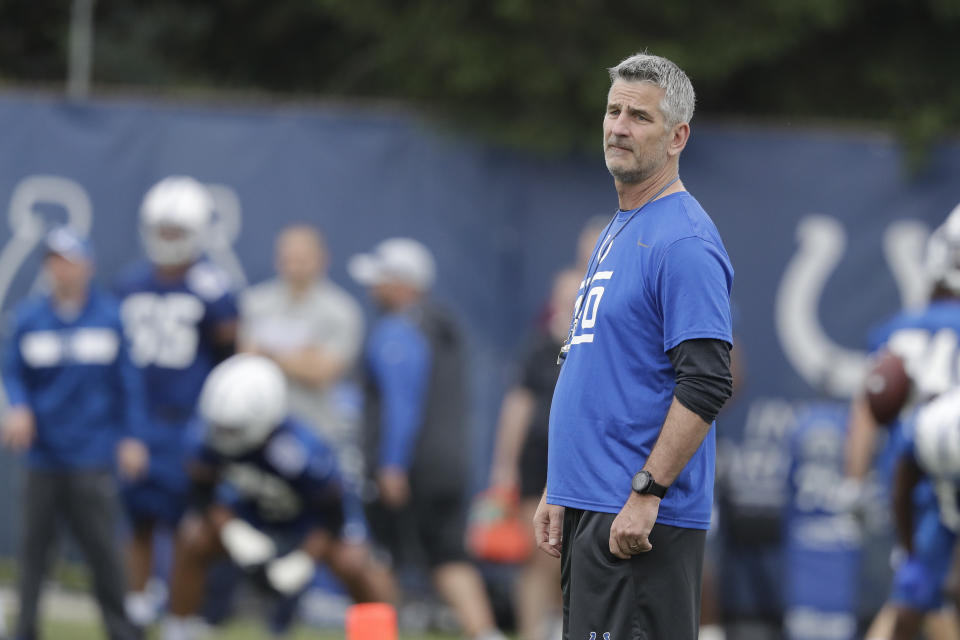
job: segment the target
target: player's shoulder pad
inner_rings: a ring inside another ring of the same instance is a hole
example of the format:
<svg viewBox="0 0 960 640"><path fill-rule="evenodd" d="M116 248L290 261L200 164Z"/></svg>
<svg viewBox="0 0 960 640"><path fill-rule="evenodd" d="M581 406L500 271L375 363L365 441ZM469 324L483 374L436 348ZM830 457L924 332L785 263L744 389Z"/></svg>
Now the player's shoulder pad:
<svg viewBox="0 0 960 640"><path fill-rule="evenodd" d="M267 441L264 451L264 456L267 461L277 472L286 477L293 478L302 475L310 463L310 450L306 443L293 431L286 429L282 429Z"/></svg>
<svg viewBox="0 0 960 640"><path fill-rule="evenodd" d="M206 260L201 260L192 266L187 272L185 278L186 287L205 301L212 302L218 300L231 291L231 279L225 270L211 262Z"/></svg>

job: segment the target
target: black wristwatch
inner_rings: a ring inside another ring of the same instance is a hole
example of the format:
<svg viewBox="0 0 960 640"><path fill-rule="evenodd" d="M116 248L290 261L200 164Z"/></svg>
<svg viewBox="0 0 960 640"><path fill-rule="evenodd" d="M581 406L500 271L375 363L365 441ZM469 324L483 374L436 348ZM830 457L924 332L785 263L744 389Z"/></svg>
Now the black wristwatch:
<svg viewBox="0 0 960 640"><path fill-rule="evenodd" d="M640 470L632 478L631 486L633 491L641 495L650 494L662 499L667 491L668 487L657 483L650 472L646 470Z"/></svg>

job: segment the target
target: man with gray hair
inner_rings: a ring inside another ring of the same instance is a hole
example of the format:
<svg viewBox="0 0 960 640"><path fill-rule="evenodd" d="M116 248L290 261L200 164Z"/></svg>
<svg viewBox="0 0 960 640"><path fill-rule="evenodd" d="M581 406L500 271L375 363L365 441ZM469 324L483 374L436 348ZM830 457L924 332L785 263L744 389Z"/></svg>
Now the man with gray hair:
<svg viewBox="0 0 960 640"><path fill-rule="evenodd" d="M561 581L564 603L564 639L697 639L704 540L710 521L715 459L714 419L733 389L730 362L732 334L729 298L734 273L715 224L679 180L679 157L689 138L695 95L688 77L671 60L639 53L613 67L603 127L603 151L618 194L619 208L595 246L574 307L571 328L558 360L563 362L550 413L547 487L534 519L538 544L546 553L561 558Z"/></svg>

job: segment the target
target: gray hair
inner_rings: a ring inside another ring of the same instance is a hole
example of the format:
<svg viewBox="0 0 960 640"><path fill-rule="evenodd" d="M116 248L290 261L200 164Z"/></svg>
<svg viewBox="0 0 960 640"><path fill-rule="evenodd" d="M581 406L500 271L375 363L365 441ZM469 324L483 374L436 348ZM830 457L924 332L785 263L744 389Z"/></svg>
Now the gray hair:
<svg viewBox="0 0 960 640"><path fill-rule="evenodd" d="M637 82L649 82L663 89L665 94L660 106L668 127L684 122L689 123L694 114L695 96L693 86L686 74L673 62L665 58L645 53L639 53L626 58L617 65L608 69L612 84L618 80Z"/></svg>

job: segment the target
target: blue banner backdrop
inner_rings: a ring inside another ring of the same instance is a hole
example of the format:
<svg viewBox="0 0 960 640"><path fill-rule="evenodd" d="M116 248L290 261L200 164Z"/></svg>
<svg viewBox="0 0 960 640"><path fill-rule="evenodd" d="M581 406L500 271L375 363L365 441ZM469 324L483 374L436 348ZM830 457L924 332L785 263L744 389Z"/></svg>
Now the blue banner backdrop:
<svg viewBox="0 0 960 640"><path fill-rule="evenodd" d="M306 220L323 229L332 248L332 278L364 297L345 275L346 258L396 234L418 238L434 250L440 271L435 296L450 305L469 329L476 487L482 485L501 394L512 378L515 352L545 299L552 274L572 260L576 235L587 218L613 214L617 200L599 151L591 156L547 160L494 149L433 131L412 115L337 108L208 108L125 102L70 103L48 98L0 94L0 207L7 206L9 225L0 229L0 304L5 311L34 286L39 260L35 250L38 224L67 219L90 230L98 255L99 278L108 283L123 265L139 256L137 209L146 189L167 174L190 174L214 187L219 211L214 257L251 283L272 273L272 238L284 224ZM792 403L830 394L841 398L851 391L862 367L865 331L878 319L922 298L916 275L925 235L960 201L960 143L938 146L922 176L908 181L896 143L885 136L845 131L719 125L694 121L692 140L681 160L683 181L717 222L735 266L736 334L746 373L739 397L718 425L721 438L736 444L749 432L779 442ZM11 530L0 526L0 549L10 549ZM11 496L1 496L0 512L10 514Z"/></svg>

